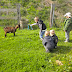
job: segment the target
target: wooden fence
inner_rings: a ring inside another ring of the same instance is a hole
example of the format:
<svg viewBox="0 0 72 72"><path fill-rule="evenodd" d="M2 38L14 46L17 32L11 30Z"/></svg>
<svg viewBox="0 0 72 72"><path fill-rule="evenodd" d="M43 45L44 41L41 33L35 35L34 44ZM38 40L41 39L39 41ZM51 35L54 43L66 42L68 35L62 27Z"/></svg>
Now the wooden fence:
<svg viewBox="0 0 72 72"><path fill-rule="evenodd" d="M54 19L54 14L55 4L51 4L51 8L50 15L50 27L54 26L53 25Z"/></svg>
<svg viewBox="0 0 72 72"><path fill-rule="evenodd" d="M3 12L5 12L7 16L0 16L1 21L3 19L13 19L18 21L19 24L21 18L20 13L20 4L17 4L17 8L15 9L3 9L5 8L1 9L0 8L0 13ZM11 12L18 14L15 16L8 16L10 11Z"/></svg>

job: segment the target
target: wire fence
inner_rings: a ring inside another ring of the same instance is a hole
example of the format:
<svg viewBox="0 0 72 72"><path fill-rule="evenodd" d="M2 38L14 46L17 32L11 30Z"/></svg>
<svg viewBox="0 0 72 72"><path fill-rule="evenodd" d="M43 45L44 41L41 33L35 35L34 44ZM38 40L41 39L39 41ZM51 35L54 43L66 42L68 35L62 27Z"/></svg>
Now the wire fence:
<svg viewBox="0 0 72 72"><path fill-rule="evenodd" d="M19 16L20 13L18 8L17 5L13 6L10 5L10 3L1 3L0 6L0 26L4 26L6 25L10 26L8 25L14 26L18 23L19 19L18 20Z"/></svg>

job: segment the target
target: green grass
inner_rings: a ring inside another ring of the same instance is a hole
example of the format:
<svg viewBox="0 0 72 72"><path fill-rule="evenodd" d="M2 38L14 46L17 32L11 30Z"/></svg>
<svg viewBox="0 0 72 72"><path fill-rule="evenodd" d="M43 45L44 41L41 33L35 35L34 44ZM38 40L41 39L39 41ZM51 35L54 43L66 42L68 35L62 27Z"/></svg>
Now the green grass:
<svg viewBox="0 0 72 72"><path fill-rule="evenodd" d="M70 32L70 42L68 43L64 43L65 35L64 31L62 29L58 28L52 28L55 30L57 37L58 35L59 40L58 44L58 48L53 50L51 53L47 53L45 52L45 48L43 47L42 42L39 37L39 29L35 30L29 30L25 29L21 30L17 30L15 38L14 36L11 32L10 34L8 33L6 38L5 39L4 34L3 27L0 27L0 72L72 72L72 32ZM59 60L64 64L60 66L56 64L56 60ZM50 31L50 28L49 29Z"/></svg>

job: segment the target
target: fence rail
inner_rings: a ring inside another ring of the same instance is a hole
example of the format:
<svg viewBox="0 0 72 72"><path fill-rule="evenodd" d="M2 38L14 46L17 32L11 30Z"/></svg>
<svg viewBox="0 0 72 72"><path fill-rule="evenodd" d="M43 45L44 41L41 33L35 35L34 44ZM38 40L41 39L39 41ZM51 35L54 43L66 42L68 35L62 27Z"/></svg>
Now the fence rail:
<svg viewBox="0 0 72 72"><path fill-rule="evenodd" d="M21 18L20 13L20 4L17 4L17 7L13 9L7 8L9 9L2 8L1 10L0 8L0 13L6 12L5 13L7 14L4 16L0 16L0 20L7 19L13 19L18 21L19 24ZM16 14L16 16L10 16L10 12L12 12Z"/></svg>
<svg viewBox="0 0 72 72"><path fill-rule="evenodd" d="M0 12L17 12L17 9L0 9Z"/></svg>
<svg viewBox="0 0 72 72"><path fill-rule="evenodd" d="M14 17L0 17L0 19L13 19L17 20L19 18L16 16Z"/></svg>

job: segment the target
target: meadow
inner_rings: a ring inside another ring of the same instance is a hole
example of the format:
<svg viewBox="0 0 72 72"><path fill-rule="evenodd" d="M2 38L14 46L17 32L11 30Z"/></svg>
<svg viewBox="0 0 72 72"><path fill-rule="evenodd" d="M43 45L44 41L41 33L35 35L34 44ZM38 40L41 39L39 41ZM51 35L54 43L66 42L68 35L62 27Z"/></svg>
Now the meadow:
<svg viewBox="0 0 72 72"><path fill-rule="evenodd" d="M56 35L57 35L59 40L58 43L58 47L52 51L53 52L47 53L45 52L45 48L43 47L42 42L39 37L39 29L33 30L29 30L25 29L21 30L18 29L16 32L16 36L12 35L14 34L12 33L9 34L8 32L6 39L4 35L5 34L3 28L4 27L0 27L0 72L72 72L72 30L70 33L70 42L66 43L64 42L65 36L65 34L62 28L53 28L55 31ZM64 65L58 65L56 62L56 60L60 60L63 64ZM52 28L48 28L49 31Z"/></svg>

